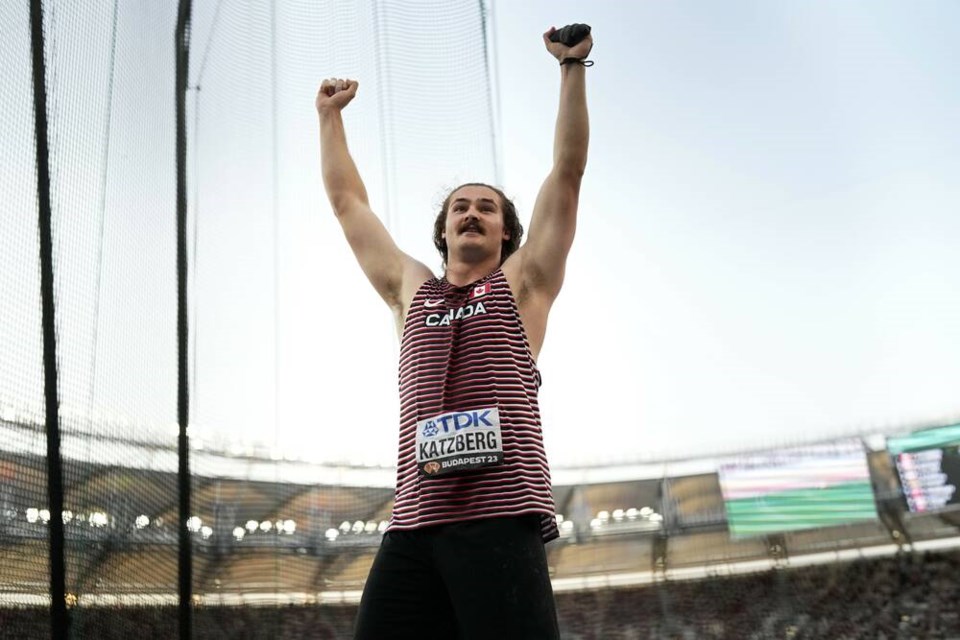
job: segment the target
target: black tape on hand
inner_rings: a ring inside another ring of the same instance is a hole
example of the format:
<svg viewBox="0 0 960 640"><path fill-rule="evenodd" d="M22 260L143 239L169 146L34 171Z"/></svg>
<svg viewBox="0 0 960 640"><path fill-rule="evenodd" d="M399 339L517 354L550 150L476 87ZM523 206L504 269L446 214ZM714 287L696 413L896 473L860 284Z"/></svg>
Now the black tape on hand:
<svg viewBox="0 0 960 640"><path fill-rule="evenodd" d="M568 47L573 47L584 39L591 33L591 28L588 24L574 23L563 27L549 36L550 41L561 43Z"/></svg>

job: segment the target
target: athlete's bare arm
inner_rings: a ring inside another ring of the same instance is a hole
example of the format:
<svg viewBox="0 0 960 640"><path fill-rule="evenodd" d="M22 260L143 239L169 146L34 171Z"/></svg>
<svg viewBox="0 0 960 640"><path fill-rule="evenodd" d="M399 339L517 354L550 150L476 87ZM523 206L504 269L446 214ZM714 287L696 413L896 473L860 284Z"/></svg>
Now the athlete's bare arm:
<svg viewBox="0 0 960 640"><path fill-rule="evenodd" d="M356 97L358 82L353 80L329 79L323 81L316 98L316 107L319 119L322 175L325 189L333 210L363 271L378 293L391 308L397 318L399 334L408 307L418 287L432 275L428 268L399 249L380 220L370 208L366 189L348 149L341 111Z"/></svg>
<svg viewBox="0 0 960 640"><path fill-rule="evenodd" d="M516 298L534 357L538 355L544 337L548 312L563 283L566 260L575 235L579 193L587 159L589 128L585 86L585 67L580 64L560 65L561 81L560 99L555 131L552 169L541 187L533 210L527 239L523 246L504 263L503 268ZM555 29L551 28L543 36L547 50L559 61L569 58L582 59L588 55L593 43L591 35L571 48L548 39Z"/></svg>

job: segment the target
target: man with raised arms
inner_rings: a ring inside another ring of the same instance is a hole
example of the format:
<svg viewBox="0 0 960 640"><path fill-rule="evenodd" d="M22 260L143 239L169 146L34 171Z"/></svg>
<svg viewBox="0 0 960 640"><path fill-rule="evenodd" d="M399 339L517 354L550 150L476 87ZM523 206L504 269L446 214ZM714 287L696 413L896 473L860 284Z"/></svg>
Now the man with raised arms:
<svg viewBox="0 0 960 640"><path fill-rule="evenodd" d="M559 633L544 544L558 536L549 470L544 450L537 396L541 378L536 363L544 338L548 314L562 286L566 259L575 234L580 184L586 166L589 131L584 77L593 40L586 25L571 25L559 31L552 28L542 36L548 52L560 62L561 86L553 149L553 165L536 198L526 242L514 205L499 189L479 182L459 186L446 197L435 223L434 242L443 257L444 273L437 278L428 267L400 250L369 205L365 186L348 151L341 112L357 96L358 82L344 79L324 79L317 96L323 181L331 206L366 277L393 312L401 345L399 368L400 420L396 493L392 515L364 588L354 634L359 639L410 638L559 638Z"/></svg>

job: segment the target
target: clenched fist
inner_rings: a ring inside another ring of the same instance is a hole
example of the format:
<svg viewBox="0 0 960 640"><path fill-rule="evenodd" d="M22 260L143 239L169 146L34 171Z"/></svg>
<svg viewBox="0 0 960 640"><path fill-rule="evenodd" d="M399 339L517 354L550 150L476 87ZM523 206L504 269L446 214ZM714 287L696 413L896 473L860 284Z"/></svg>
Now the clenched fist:
<svg viewBox="0 0 960 640"><path fill-rule="evenodd" d="M342 110L356 95L359 83L354 80L333 78L323 80L317 95L315 104L318 113L331 109Z"/></svg>
<svg viewBox="0 0 960 640"><path fill-rule="evenodd" d="M571 58L581 60L586 58L589 54L593 45L593 40L592 35L588 32L584 38L572 46L568 46L561 42L555 42L551 40L551 36L558 30L554 27L552 27L543 34L543 39L546 47L549 52L562 63L564 59ZM571 25L574 26L587 26L585 25Z"/></svg>

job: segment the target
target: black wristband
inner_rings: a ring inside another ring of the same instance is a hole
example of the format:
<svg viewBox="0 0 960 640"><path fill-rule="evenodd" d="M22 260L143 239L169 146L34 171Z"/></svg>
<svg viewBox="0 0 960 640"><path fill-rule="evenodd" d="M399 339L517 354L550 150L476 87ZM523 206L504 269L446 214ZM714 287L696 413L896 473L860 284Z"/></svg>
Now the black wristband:
<svg viewBox="0 0 960 640"><path fill-rule="evenodd" d="M560 66L571 64L579 64L585 67L593 66L594 61L583 58L581 59L570 57L564 59L560 61Z"/></svg>

